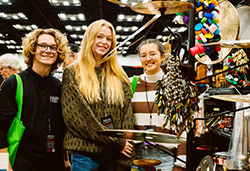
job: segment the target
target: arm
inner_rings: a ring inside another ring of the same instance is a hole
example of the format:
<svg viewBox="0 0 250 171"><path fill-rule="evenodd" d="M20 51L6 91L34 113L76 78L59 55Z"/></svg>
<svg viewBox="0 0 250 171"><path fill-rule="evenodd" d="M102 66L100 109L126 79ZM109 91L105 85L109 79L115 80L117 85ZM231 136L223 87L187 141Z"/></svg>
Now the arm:
<svg viewBox="0 0 250 171"><path fill-rule="evenodd" d="M123 110L124 116L122 125L122 129L133 129L134 123L134 119L132 111L132 107L131 96L130 87L128 85L124 84L124 105ZM130 139L126 139L126 143L124 147L120 152L121 153L125 156L129 158L131 158L131 156L133 149L132 140Z"/></svg>
<svg viewBox="0 0 250 171"><path fill-rule="evenodd" d="M5 82L1 88L0 93L0 136L0 149L8 147L7 134L9 128L13 120L17 113L18 109L17 104L15 100L16 92L16 85L17 83L15 77L11 76L13 77L8 78Z"/></svg>
<svg viewBox="0 0 250 171"><path fill-rule="evenodd" d="M16 115L17 111L17 105L15 100L16 86L16 82L15 77L10 77L12 78L7 79L4 84L0 91L0 136L0 153L8 153L8 148L7 133L10 126L13 120L13 119ZM12 171L11 164L10 166L10 162L8 162L8 171Z"/></svg>
<svg viewBox="0 0 250 171"><path fill-rule="evenodd" d="M68 130L72 133L77 137L98 143L108 148L117 149L115 150L119 151L123 148L125 143L125 139L120 139L104 136L97 133L97 131L106 130L106 129L96 118L88 103L82 95L79 90L74 75L69 70L74 68L66 68L64 71L62 85L62 98L61 96L62 104L62 111L66 126L67 126Z"/></svg>

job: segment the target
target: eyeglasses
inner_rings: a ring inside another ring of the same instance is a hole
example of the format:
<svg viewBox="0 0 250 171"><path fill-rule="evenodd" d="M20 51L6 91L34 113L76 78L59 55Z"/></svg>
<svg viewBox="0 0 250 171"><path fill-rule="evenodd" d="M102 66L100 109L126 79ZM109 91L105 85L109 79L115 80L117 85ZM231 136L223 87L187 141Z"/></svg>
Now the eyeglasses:
<svg viewBox="0 0 250 171"><path fill-rule="evenodd" d="M152 53L154 52L148 54L144 54L140 55L140 59L142 60L146 60L146 59L148 55L151 59L160 54L156 53Z"/></svg>
<svg viewBox="0 0 250 171"><path fill-rule="evenodd" d="M57 53L57 46L53 45L48 45L44 43L40 43L42 44L37 44L38 47L40 51L45 52L48 48L49 47L50 47L50 51L53 53Z"/></svg>

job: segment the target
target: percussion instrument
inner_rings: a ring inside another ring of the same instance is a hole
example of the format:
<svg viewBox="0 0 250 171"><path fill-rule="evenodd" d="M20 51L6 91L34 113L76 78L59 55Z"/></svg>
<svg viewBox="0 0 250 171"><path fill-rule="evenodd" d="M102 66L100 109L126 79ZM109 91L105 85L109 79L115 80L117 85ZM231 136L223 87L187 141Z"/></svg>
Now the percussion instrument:
<svg viewBox="0 0 250 171"><path fill-rule="evenodd" d="M140 2L135 5L126 4L121 2L122 1L114 0L108 0L108 1L116 4L121 5L128 7L130 7L133 11L144 14L155 14L153 15L161 14L160 9L164 9L164 14L172 14L185 12L194 8L194 5L190 3L185 1L175 0L154 1L153 1L146 3L142 3Z"/></svg>
<svg viewBox="0 0 250 171"><path fill-rule="evenodd" d="M250 103L250 96L246 95L235 95L229 94L231 95L219 95L209 96L209 97L221 100L233 102L237 102Z"/></svg>
<svg viewBox="0 0 250 171"><path fill-rule="evenodd" d="M221 40L228 41L232 41L237 39L238 38L239 30L239 17L237 12L235 8L228 0L218 2L216 9L220 10L219 17L220 20L219 27L221 34ZM233 47L227 48L222 47L220 51L219 50L219 55L217 60L212 61L209 56L206 55L201 58L200 58L198 54L194 57L200 62L206 64L214 64L218 63L222 61L228 56L231 51Z"/></svg>
<svg viewBox="0 0 250 171"><path fill-rule="evenodd" d="M169 14L182 13L190 10L194 8L194 5L190 3L185 1L172 0L168 0L166 1L153 1L146 3L139 3L135 5L131 6L131 9L136 12L144 14L156 14L154 15L161 14L162 8L164 11L163 15Z"/></svg>
<svg viewBox="0 0 250 171"><path fill-rule="evenodd" d="M131 130L113 129L109 129L111 130L98 131L101 135L105 135L107 136L124 138L136 140L140 141L144 141L145 139L150 142L154 142L171 143L181 143L186 141L186 139L181 137L179 138L175 135L164 133L157 132L153 132L141 130Z"/></svg>
<svg viewBox="0 0 250 171"><path fill-rule="evenodd" d="M250 40L243 40L227 41L223 41L225 40L217 42L211 43L209 43L205 45L203 45L204 47L208 46L210 47L217 46L215 47L230 48L250 48Z"/></svg>
<svg viewBox="0 0 250 171"><path fill-rule="evenodd" d="M134 160L134 162L132 162L136 165L141 166L152 166L161 164L161 161L160 160L152 159L137 159L139 160Z"/></svg>

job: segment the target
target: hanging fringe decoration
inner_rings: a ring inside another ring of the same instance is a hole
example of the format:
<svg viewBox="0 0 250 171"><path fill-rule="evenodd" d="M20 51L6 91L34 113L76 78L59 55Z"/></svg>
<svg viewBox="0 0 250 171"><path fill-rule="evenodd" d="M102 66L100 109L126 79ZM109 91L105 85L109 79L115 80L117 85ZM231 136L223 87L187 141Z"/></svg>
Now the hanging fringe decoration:
<svg viewBox="0 0 250 171"><path fill-rule="evenodd" d="M181 72L179 69L180 64L179 59L173 58L175 57L171 55L168 59L166 68L167 72L165 81L159 80L156 84L156 94L155 103L158 109L158 115L165 114L165 122L162 126L162 128L167 126L170 130L175 132L178 138L184 130L189 131L193 125L194 113L199 110L198 103L199 102L198 95L198 90L195 84L190 81L183 80L182 77Z"/></svg>

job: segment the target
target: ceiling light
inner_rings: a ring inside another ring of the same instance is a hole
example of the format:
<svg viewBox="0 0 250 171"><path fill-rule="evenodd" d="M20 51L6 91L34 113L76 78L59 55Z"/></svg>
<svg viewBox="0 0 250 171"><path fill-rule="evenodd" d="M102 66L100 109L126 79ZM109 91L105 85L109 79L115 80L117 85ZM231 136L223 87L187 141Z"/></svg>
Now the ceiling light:
<svg viewBox="0 0 250 171"><path fill-rule="evenodd" d="M60 20L64 20L79 21L85 21L86 19L85 20L85 15L81 13L79 14L69 14L62 13L58 14L58 15L60 19Z"/></svg>
<svg viewBox="0 0 250 171"><path fill-rule="evenodd" d="M0 0L0 5L12 5L12 4L11 0Z"/></svg>
<svg viewBox="0 0 250 171"><path fill-rule="evenodd" d="M21 20L22 19L27 20L28 18L22 13L5 13L1 12L0 14L0 18L5 19L10 19Z"/></svg>
<svg viewBox="0 0 250 171"><path fill-rule="evenodd" d="M122 30L122 26L117 26L116 29L118 31Z"/></svg>
<svg viewBox="0 0 250 171"><path fill-rule="evenodd" d="M28 30L37 29L38 28L35 24L29 25L24 25L16 24L12 26L18 30Z"/></svg>
<svg viewBox="0 0 250 171"><path fill-rule="evenodd" d="M126 21L129 22L141 22L143 20L144 16L139 14L140 15L129 15L119 14L117 17L117 21L122 22Z"/></svg>
<svg viewBox="0 0 250 171"><path fill-rule="evenodd" d="M86 25L81 26L77 26L67 25L64 27L69 31L85 31L87 27Z"/></svg>
<svg viewBox="0 0 250 171"><path fill-rule="evenodd" d="M54 6L81 6L81 2L78 0L48 0L51 5Z"/></svg>

